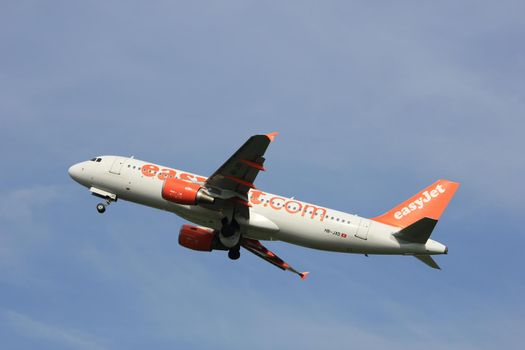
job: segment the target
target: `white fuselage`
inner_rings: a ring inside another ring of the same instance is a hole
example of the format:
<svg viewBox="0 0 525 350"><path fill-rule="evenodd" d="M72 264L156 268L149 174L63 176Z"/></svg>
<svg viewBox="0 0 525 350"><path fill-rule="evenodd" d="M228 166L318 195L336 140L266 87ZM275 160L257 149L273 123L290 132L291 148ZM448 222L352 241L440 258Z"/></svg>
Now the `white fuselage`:
<svg viewBox="0 0 525 350"><path fill-rule="evenodd" d="M249 192L250 217L248 221L237 218L246 237L261 240L277 240L315 249L340 252L371 254L446 254L446 247L440 243L429 239L425 244L405 242L396 239L393 235L399 228L354 215L258 190L253 190ZM187 220L199 225L216 229L220 228L223 215L220 211L208 209L198 205L181 205L165 200L161 194L165 177L170 176L196 182L203 182L206 178L198 175L130 158L114 156L102 156L100 161L86 161L73 165L68 171L73 179L86 187L114 194L116 198L172 212ZM144 166L158 171L144 173Z"/></svg>

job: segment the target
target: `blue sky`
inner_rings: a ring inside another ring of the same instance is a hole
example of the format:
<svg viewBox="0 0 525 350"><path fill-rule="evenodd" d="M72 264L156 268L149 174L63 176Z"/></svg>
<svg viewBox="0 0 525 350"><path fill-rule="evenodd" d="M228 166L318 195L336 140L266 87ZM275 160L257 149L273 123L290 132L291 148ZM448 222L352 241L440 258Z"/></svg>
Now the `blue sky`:
<svg viewBox="0 0 525 350"><path fill-rule="evenodd" d="M3 167L0 176L0 333L2 349L258 349L269 348L339 349L351 347L363 349L467 349L522 348L525 323L523 264L523 159L525 48L523 44L525 4L521 1L407 1L403 2L339 1L16 1L0 4L0 143ZM101 216L95 212L96 199L66 175L69 165L102 154L129 155L208 176L252 134L280 131L267 153L267 170L256 180L259 188L365 216L380 214L441 177L463 183L432 237L450 246L449 256L436 257L443 270L433 271L413 258L333 254L272 242L267 246L298 268L312 272L306 283L245 253L238 262L229 261L223 252L197 253L177 246L178 228L185 222L174 215L120 201Z"/></svg>

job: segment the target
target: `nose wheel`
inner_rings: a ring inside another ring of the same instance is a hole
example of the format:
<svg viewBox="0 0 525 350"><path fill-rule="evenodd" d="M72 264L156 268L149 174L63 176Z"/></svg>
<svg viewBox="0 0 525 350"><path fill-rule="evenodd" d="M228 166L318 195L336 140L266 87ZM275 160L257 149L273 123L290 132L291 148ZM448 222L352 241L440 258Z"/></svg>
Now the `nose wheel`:
<svg viewBox="0 0 525 350"><path fill-rule="evenodd" d="M106 210L106 205L102 203L98 203L96 207L98 212L101 214L105 212Z"/></svg>
<svg viewBox="0 0 525 350"><path fill-rule="evenodd" d="M98 212L98 213L103 214L106 210L107 206L109 206L111 204L112 200L108 198L107 198L105 203L101 203L97 204L96 208Z"/></svg>

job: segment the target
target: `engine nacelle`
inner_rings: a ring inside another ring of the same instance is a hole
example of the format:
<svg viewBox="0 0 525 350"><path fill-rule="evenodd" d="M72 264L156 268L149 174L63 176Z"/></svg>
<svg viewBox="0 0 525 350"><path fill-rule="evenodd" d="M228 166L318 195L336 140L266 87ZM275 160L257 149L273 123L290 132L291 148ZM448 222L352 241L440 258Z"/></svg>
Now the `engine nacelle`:
<svg viewBox="0 0 525 350"><path fill-rule="evenodd" d="M167 200L178 204L191 205L195 205L199 203L206 203L210 204L214 203L214 198L208 194L204 188L198 184L174 178L167 178L163 184L162 193L162 197Z"/></svg>
<svg viewBox="0 0 525 350"><path fill-rule="evenodd" d="M179 237L179 241L178 239L180 245L193 250L202 251L206 251L210 252L214 249L221 249L217 247L216 238L217 232L213 229L198 227L190 225L183 225L180 230Z"/></svg>

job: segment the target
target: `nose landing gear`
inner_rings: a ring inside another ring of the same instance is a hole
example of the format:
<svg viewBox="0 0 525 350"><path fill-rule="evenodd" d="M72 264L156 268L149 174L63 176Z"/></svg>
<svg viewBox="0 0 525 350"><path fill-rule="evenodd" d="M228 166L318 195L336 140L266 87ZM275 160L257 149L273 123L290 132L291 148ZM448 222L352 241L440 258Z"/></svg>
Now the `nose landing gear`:
<svg viewBox="0 0 525 350"><path fill-rule="evenodd" d="M96 208L98 212L98 213L103 214L106 210L107 206L109 206L111 204L112 200L108 198L106 198L106 203L101 203L97 204Z"/></svg>
<svg viewBox="0 0 525 350"><path fill-rule="evenodd" d="M104 203L100 203L96 205L97 210L100 214L104 213L106 211L106 207L110 205L112 201L113 202L116 202L118 198L117 199L117 195L100 189L95 187L91 187L90 190L91 194L104 200L105 200L105 205Z"/></svg>
<svg viewBox="0 0 525 350"><path fill-rule="evenodd" d="M96 207L98 212L101 214L105 212L106 209L106 205L102 203L98 203Z"/></svg>

